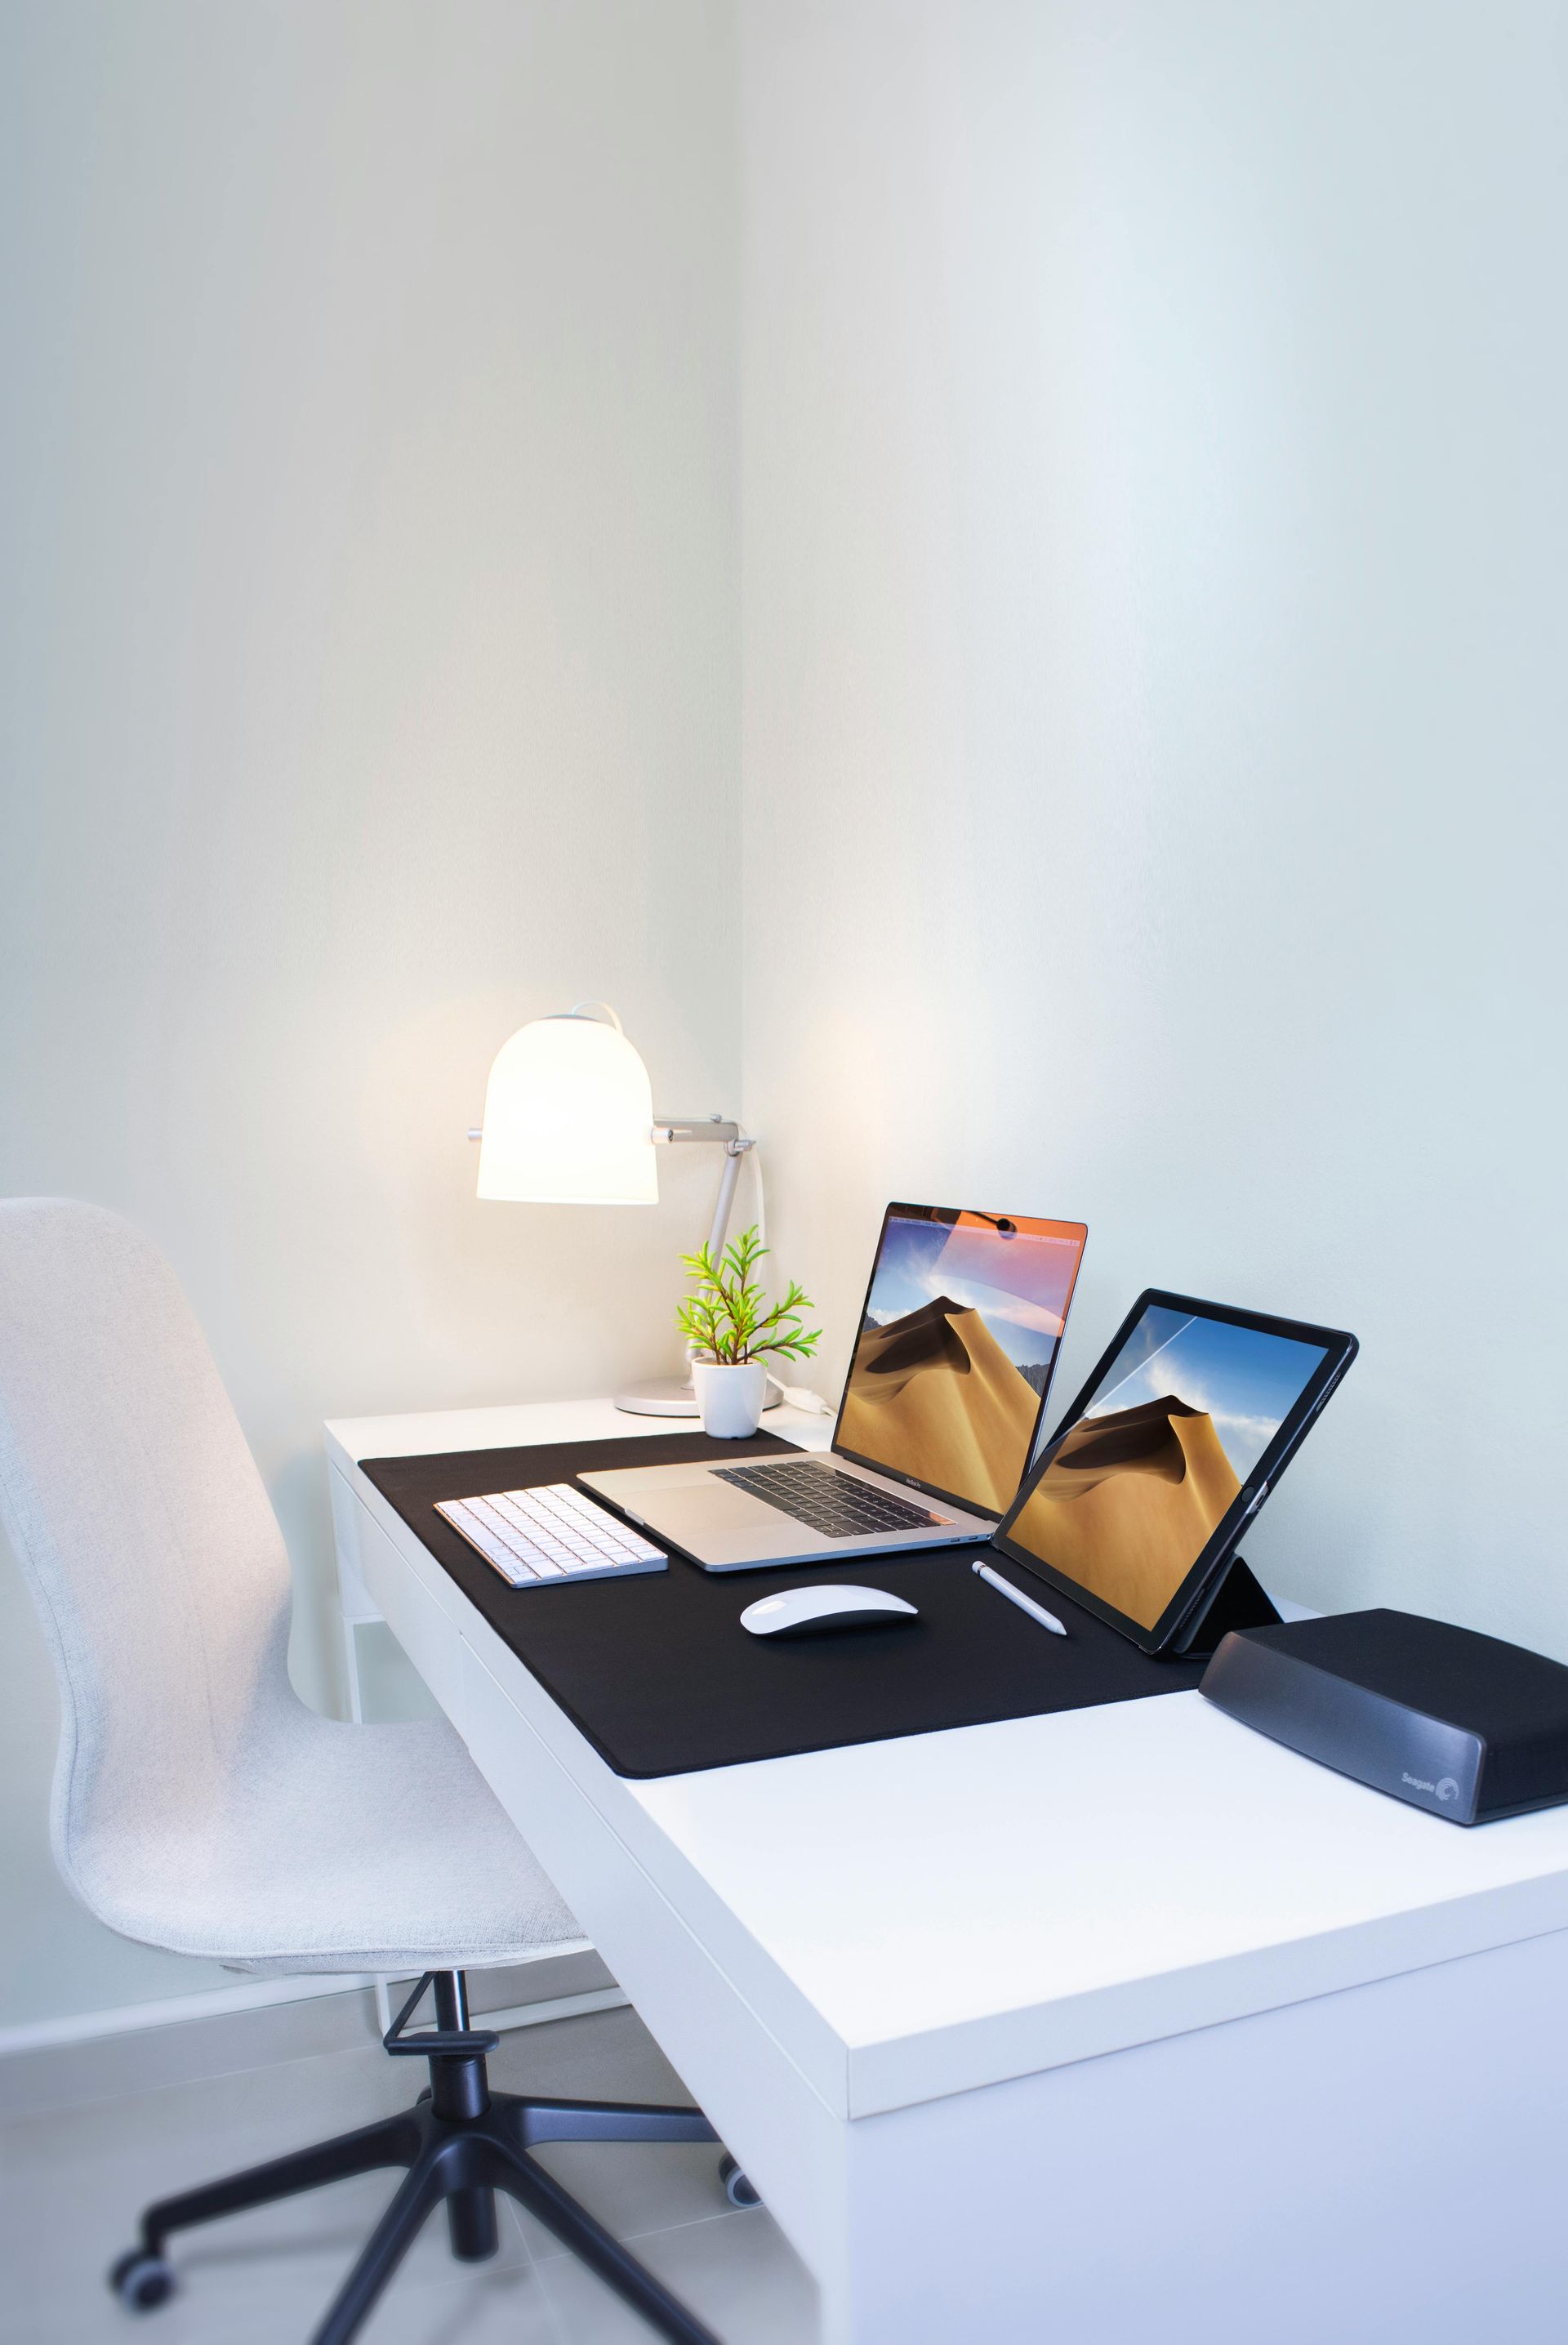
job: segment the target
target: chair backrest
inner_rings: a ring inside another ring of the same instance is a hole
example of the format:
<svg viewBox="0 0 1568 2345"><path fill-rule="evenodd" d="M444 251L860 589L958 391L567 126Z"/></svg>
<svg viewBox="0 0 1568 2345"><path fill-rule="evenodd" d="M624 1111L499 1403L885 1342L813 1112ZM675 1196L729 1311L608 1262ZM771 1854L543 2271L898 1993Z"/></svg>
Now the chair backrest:
<svg viewBox="0 0 1568 2345"><path fill-rule="evenodd" d="M294 1704L285 1660L291 1589L287 1557L270 1506L207 1345L172 1271L152 1245L118 1215L75 1202L0 1200L0 1518L35 1600L59 1679L63 1720L52 1818L56 1858L69 1884L92 1905L96 1850L106 1853L139 1817L186 1811L192 1823L221 1799L234 1758L280 1706Z"/></svg>

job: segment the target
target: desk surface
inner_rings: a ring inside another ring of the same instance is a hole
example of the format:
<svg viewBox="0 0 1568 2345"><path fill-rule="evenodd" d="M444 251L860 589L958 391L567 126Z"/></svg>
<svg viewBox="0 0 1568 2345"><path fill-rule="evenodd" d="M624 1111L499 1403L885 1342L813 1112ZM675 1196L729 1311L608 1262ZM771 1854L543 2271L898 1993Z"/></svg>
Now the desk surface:
<svg viewBox="0 0 1568 2345"><path fill-rule="evenodd" d="M776 2032L824 2096L851 2115L865 2115L1238 2017L1568 1926L1568 1808L1466 1831L1356 1786L1254 1735L1189 1692L642 1782L615 1777L562 1716L551 1742L585 1791ZM358 1458L650 1431L602 1400L335 1422L328 1427L329 1455L363 1494L377 1495L353 1469ZM831 1421L775 1412L768 1426L812 1448L826 1447Z"/></svg>

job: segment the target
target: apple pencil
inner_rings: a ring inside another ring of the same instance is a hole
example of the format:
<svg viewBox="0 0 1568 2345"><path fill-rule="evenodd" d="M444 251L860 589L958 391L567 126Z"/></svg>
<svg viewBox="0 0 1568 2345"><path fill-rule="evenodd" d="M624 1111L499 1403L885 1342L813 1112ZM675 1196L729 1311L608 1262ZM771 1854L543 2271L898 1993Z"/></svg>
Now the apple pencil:
<svg viewBox="0 0 1568 2345"><path fill-rule="evenodd" d="M1067 1636L1067 1631L1062 1621L1052 1613L1033 1600L983 1561L976 1560L972 1566L974 1573L1043 1627L1057 1636Z"/></svg>

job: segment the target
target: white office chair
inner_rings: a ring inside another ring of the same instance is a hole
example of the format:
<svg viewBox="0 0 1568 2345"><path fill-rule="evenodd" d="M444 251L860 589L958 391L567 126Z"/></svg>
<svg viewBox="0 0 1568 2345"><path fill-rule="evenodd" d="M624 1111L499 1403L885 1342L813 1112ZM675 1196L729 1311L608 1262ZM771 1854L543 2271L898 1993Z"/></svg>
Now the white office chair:
<svg viewBox="0 0 1568 2345"><path fill-rule="evenodd" d="M407 2172L313 2341L340 2345L357 2332L428 2214L445 2199L454 2255L479 2260L497 2248L495 2188L515 2196L676 2345L715 2345L713 2338L530 2157L536 2144L559 2139L714 2140L695 2109L539 2101L489 2092L484 2057L499 2039L469 2026L463 1966L504 1964L580 1934L575 1922L445 1721L351 1727L319 1717L295 1696L286 1669L291 1579L279 1530L211 1356L170 1268L120 1217L76 1203L0 1201L0 1514L38 1608L59 1680L63 1716L51 1824L62 1875L86 1907L124 1936L263 1974L420 1972L435 1991L436 2031L406 2034L416 1995L386 2036L387 2050L429 2057L430 2087L410 2112L151 2207L110 2283L137 2310L163 2302L175 2284L164 2249L174 2230L382 2166Z"/></svg>

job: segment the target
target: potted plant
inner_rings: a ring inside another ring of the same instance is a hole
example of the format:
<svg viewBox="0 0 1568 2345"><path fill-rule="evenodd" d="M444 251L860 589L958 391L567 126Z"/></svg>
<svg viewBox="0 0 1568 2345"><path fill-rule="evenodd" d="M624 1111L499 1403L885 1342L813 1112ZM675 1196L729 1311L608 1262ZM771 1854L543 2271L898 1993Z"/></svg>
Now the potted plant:
<svg viewBox="0 0 1568 2345"><path fill-rule="evenodd" d="M741 1438L757 1431L766 1391L768 1355L804 1359L814 1353L822 1331L804 1331L800 1315L813 1307L804 1291L793 1281L782 1301L770 1305L754 1272L767 1253L754 1226L729 1244L716 1258L708 1244L682 1258L694 1288L677 1308L677 1324L692 1354L692 1374L704 1432L714 1438Z"/></svg>

